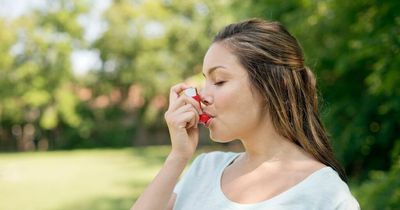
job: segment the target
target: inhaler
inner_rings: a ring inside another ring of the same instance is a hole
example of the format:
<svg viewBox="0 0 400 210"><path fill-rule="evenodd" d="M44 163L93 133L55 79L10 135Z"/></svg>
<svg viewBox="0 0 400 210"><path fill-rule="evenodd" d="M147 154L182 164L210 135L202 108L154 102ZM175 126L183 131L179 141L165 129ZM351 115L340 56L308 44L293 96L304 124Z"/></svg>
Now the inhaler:
<svg viewBox="0 0 400 210"><path fill-rule="evenodd" d="M197 92L196 88L192 87L191 87L184 90L184 94L190 97L191 97L197 101L198 101L201 110L202 108L201 101L200 97ZM206 126L208 126L208 124L211 118L210 116L204 113L199 115L199 123L204 124Z"/></svg>

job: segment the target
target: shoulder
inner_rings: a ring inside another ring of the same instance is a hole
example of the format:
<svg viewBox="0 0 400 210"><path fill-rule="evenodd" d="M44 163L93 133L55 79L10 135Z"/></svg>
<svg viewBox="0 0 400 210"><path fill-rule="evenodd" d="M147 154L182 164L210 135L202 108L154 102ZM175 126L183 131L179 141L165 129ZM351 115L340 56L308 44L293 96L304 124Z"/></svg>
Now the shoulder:
<svg viewBox="0 0 400 210"><path fill-rule="evenodd" d="M317 202L328 204L336 209L346 209L355 210L359 209L358 203L352 194L348 186L340 177L336 171L329 167L325 167L311 175L312 177L311 182L309 182L308 187L311 196L315 198L319 198Z"/></svg>
<svg viewBox="0 0 400 210"><path fill-rule="evenodd" d="M198 159L203 161L220 162L228 161L233 158L240 154L241 153L228 152L216 151L212 151L214 152L204 153L201 154L194 160Z"/></svg>
<svg viewBox="0 0 400 210"><path fill-rule="evenodd" d="M214 151L215 152L203 153L201 154L196 157L190 167L197 171L201 170L202 171L207 170L211 170L223 167L230 162L241 153L228 152Z"/></svg>
<svg viewBox="0 0 400 210"><path fill-rule="evenodd" d="M319 181L321 185L320 185L322 190L327 193L338 196L350 193L350 191L347 184L343 181L335 170L330 167L326 167L319 170L320 173L318 177L317 175L317 180Z"/></svg>

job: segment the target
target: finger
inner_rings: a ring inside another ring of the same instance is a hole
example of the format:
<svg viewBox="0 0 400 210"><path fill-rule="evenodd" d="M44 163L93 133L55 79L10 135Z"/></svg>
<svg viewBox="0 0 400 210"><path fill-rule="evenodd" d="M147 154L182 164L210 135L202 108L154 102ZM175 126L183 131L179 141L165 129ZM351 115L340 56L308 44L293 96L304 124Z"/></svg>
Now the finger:
<svg viewBox="0 0 400 210"><path fill-rule="evenodd" d="M202 112L202 110L200 106L199 102L194 99L190 97L185 95L180 95L178 99L170 104L169 110L176 110L185 105L186 104L191 104L196 110L200 115Z"/></svg>
<svg viewBox="0 0 400 210"><path fill-rule="evenodd" d="M186 112L190 111L195 110L192 104L187 104L183 105L176 110L174 111L175 115L179 115Z"/></svg>
<svg viewBox="0 0 400 210"><path fill-rule="evenodd" d="M197 111L191 104L188 104L181 107L177 110L174 113L174 114L173 118L178 119L174 122L177 122L178 125L185 125L185 127L196 127L199 121L199 115ZM185 118L186 121L182 124L183 123L179 120L183 120L181 116L186 116L189 112L193 113L193 117L190 119L189 120Z"/></svg>
<svg viewBox="0 0 400 210"><path fill-rule="evenodd" d="M195 120L196 116L195 112L191 111L187 112L185 112L180 115L179 121L183 123L180 123L179 126L181 128L183 127L187 129L193 127L195 124Z"/></svg>
<svg viewBox="0 0 400 210"><path fill-rule="evenodd" d="M177 84L172 87L171 87L170 91L170 95L169 99L170 103L178 98L180 94L184 89L189 88L189 86L184 83L181 83Z"/></svg>
<svg viewBox="0 0 400 210"><path fill-rule="evenodd" d="M196 117L195 121L199 121L199 115L200 115L196 108L191 104L186 104L175 111L175 115L179 115L186 112L190 112L191 111L195 113Z"/></svg>
<svg viewBox="0 0 400 210"><path fill-rule="evenodd" d="M199 115L196 114L194 118L192 120L188 128L193 128L191 127L197 128L199 123Z"/></svg>
<svg viewBox="0 0 400 210"><path fill-rule="evenodd" d="M187 128L197 127L199 120L199 115L197 111L194 107L190 107L192 108L187 112L192 112L194 113L194 117L190 119L190 120L187 124Z"/></svg>
<svg viewBox="0 0 400 210"><path fill-rule="evenodd" d="M182 107L186 105L187 104L189 103L186 103L185 98L184 96L180 96L175 100L171 101L169 108L169 111L170 109L172 111L177 110Z"/></svg>
<svg viewBox="0 0 400 210"><path fill-rule="evenodd" d="M188 103L192 104L197 111L198 113L202 113L202 110L199 102L193 98L189 96L184 95L185 101Z"/></svg>

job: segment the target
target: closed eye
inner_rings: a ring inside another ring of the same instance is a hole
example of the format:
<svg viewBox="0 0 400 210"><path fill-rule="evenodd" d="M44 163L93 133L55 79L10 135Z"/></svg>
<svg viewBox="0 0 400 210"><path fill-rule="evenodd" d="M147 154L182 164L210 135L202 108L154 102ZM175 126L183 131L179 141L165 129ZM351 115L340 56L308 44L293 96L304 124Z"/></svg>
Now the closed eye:
<svg viewBox="0 0 400 210"><path fill-rule="evenodd" d="M219 86L223 85L225 82L226 81L220 81L215 83L214 84L214 85Z"/></svg>

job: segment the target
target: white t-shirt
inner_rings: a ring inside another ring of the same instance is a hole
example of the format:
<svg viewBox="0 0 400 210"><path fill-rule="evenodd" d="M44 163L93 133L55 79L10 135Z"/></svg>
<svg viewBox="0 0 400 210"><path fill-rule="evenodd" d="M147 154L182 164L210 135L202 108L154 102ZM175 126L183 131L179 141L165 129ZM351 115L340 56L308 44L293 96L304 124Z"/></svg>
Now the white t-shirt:
<svg viewBox="0 0 400 210"><path fill-rule="evenodd" d="M220 182L223 171L240 153L227 152L213 152L199 155L193 162L191 166L175 187L174 191L177 195L173 210L359 210L360 208L358 203L351 193L346 183L342 181L336 171L329 167L325 167L313 173L299 183L287 190L265 201L253 204L242 204L231 201L224 195L220 187Z"/></svg>

